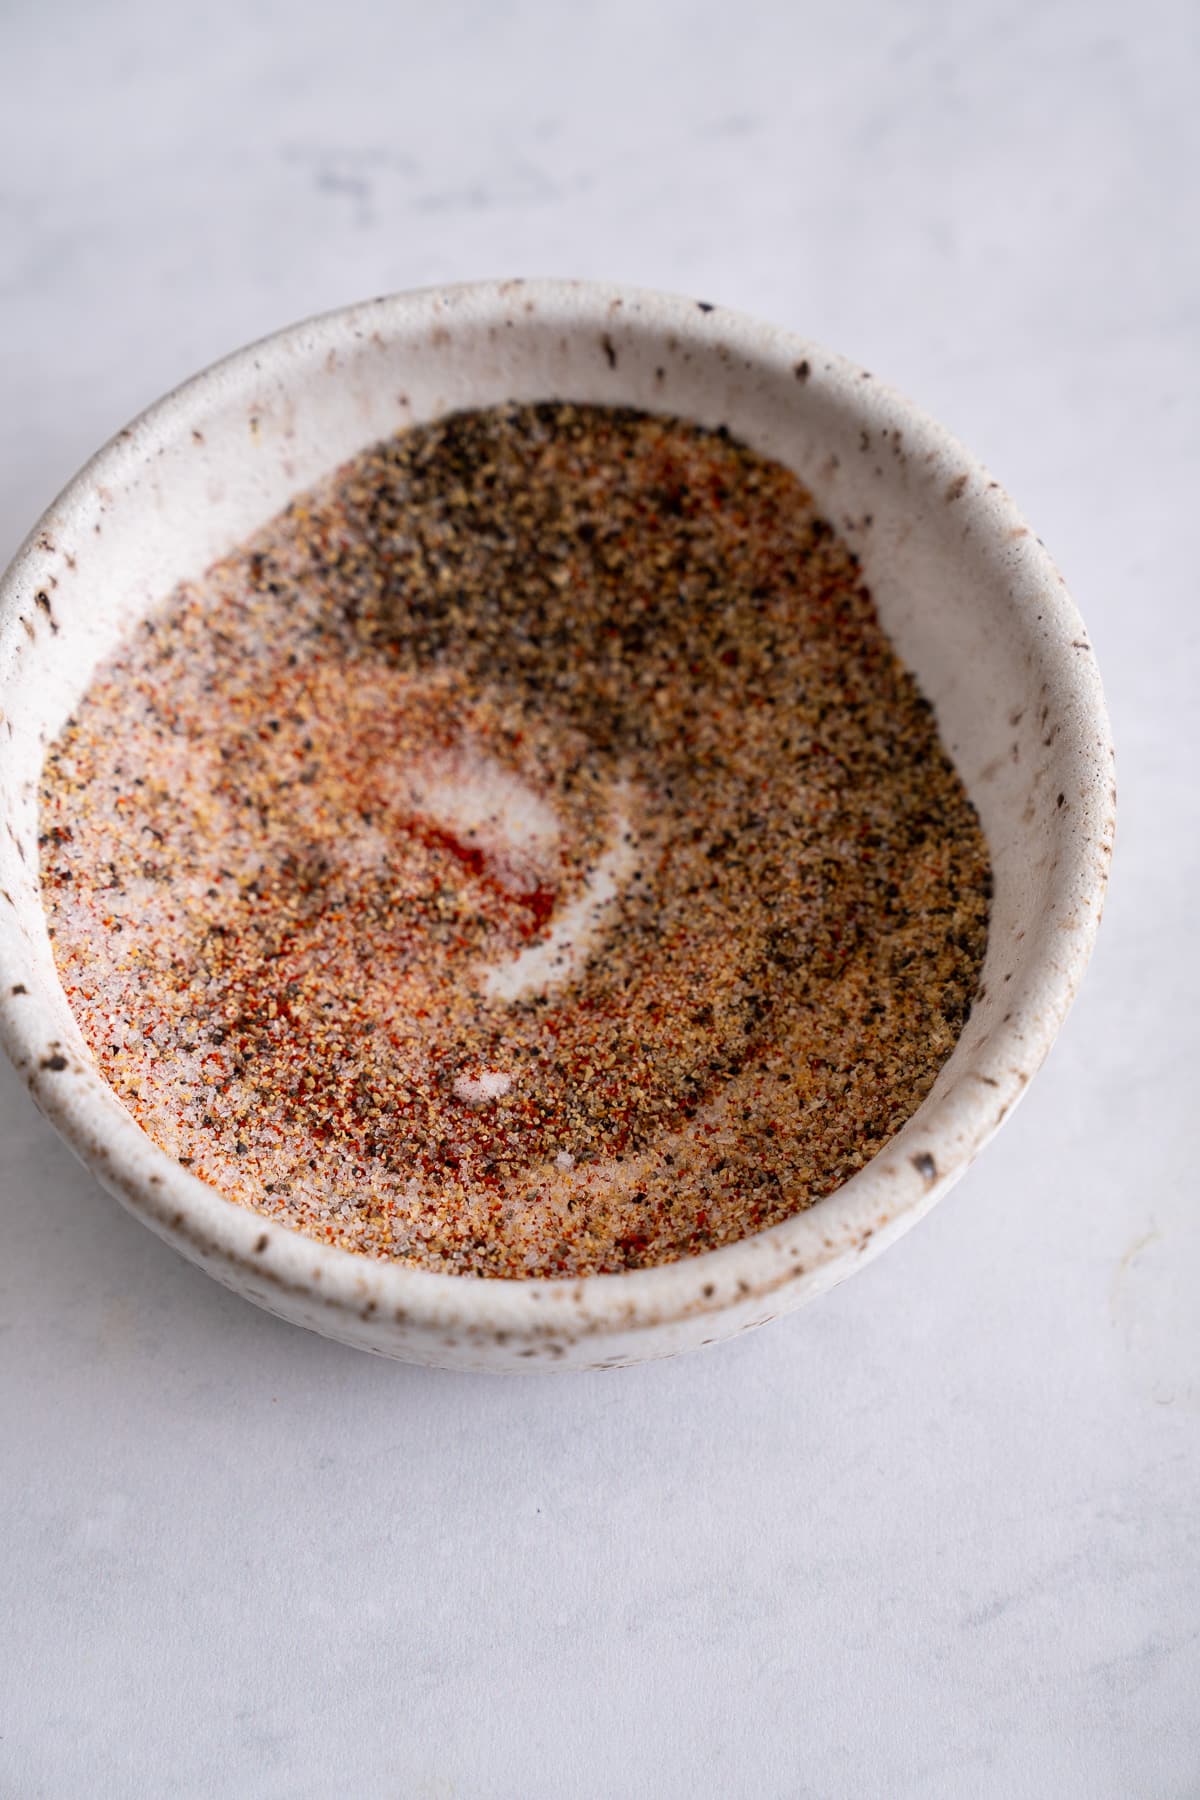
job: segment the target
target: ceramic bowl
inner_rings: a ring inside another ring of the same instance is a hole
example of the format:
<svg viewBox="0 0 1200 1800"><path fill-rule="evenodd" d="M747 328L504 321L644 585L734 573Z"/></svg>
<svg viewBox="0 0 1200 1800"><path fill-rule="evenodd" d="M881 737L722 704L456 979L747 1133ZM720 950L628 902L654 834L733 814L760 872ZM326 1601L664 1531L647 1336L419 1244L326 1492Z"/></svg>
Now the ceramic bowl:
<svg viewBox="0 0 1200 1800"><path fill-rule="evenodd" d="M208 1273L276 1314L347 1343L397 1358L474 1370L616 1367L722 1339L800 1305L860 1268L944 1196L1011 1110L1045 1056L1079 984L1100 918L1114 828L1113 760L1101 686L1089 638L1051 559L998 483L938 425L869 373L796 336L702 302L579 283L506 281L384 298L297 325L226 359L155 405L92 459L35 527L0 586L0 1032L35 1101L101 1181L147 1224ZM393 1266L323 1246L224 1199L154 1146L105 1083L84 1044L56 975L38 886L37 789L44 752L81 696L97 663L180 578L194 578L319 477L387 433L462 408L553 398L639 407L720 426L794 470L860 556L884 626L923 688L988 834L996 888L982 990L955 1049L922 1107L864 1170L811 1209L740 1243L648 1270L569 1281L480 1280Z"/></svg>

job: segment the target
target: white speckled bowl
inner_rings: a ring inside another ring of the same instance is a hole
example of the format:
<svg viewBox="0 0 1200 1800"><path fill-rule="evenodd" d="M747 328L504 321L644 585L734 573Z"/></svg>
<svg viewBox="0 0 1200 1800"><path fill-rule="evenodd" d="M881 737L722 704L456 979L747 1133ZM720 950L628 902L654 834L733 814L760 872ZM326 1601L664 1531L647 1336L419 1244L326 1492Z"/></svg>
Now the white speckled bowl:
<svg viewBox="0 0 1200 1800"><path fill-rule="evenodd" d="M296 326L229 358L156 404L85 467L35 528L0 585L0 1034L37 1103L106 1186L185 1256L266 1309L342 1341L398 1358L470 1369L609 1368L712 1342L772 1318L834 1285L910 1226L955 1182L1013 1106L1045 1056L1080 981L1100 918L1114 828L1113 758L1100 681L1083 625L1050 558L995 481L941 428L869 374L790 334L694 301L575 283L507 281L382 299ZM318 477L396 428L468 406L557 397L669 411L731 432L794 469L861 556L885 626L922 685L988 834L997 882L982 997L924 1106L865 1170L808 1211L741 1243L655 1269L570 1282L483 1281L390 1266L321 1246L224 1199L154 1146L105 1084L85 1047L56 975L38 888L36 793L44 751L80 697L98 660L182 577L195 577Z"/></svg>

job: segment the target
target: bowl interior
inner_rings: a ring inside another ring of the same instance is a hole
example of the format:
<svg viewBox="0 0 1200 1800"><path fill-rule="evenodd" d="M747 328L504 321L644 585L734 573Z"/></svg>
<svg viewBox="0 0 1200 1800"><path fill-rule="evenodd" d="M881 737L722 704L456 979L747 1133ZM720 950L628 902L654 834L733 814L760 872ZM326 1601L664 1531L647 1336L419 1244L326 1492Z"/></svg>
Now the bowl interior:
<svg viewBox="0 0 1200 1800"><path fill-rule="evenodd" d="M914 1216L960 1172L1026 1085L1071 1000L1098 921L1111 833L1111 769L1102 699L1088 639L1049 559L995 482L939 429L877 380L790 336L696 303L567 284L508 283L372 303L298 327L238 355L161 402L95 459L42 521L10 572L0 613L0 1022L42 1105L126 1196L157 1167L152 1147L134 1150L136 1128L94 1071L58 981L37 892L37 789L43 753L77 703L100 659L183 577L196 577L303 489L364 447L401 427L468 406L556 398L639 407L720 426L794 470L862 560L883 624L935 709L942 736L978 809L992 852L996 892L981 996L931 1095L895 1141L854 1182L781 1228L694 1261L734 1270L750 1305L791 1272L827 1282L839 1257ZM614 1283L661 1318L679 1310L680 1277L666 1269L595 1280L601 1314ZM177 1237L199 1202L196 1183L173 1166L156 1174L179 1197ZM212 1194L203 1204L212 1222L224 1208L235 1236L248 1215ZM67 1055L71 1087L50 1081L46 1065Z"/></svg>

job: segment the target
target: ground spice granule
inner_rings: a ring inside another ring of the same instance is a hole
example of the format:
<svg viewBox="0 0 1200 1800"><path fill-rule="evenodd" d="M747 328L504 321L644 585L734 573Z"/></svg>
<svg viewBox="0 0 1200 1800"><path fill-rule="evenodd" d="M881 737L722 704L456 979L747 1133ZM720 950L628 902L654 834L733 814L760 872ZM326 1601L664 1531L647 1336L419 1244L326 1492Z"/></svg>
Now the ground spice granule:
<svg viewBox="0 0 1200 1800"><path fill-rule="evenodd" d="M169 1153L231 1198L322 1240L375 1256L484 1276L572 1276L655 1264L746 1236L810 1204L863 1166L921 1102L967 1017L985 949L990 875L985 841L924 700L890 648L853 558L792 475L719 432L619 409L550 404L464 413L403 433L357 458L194 585L180 587L101 671L48 757L42 788L42 877L62 981L101 1070L142 1126Z"/></svg>

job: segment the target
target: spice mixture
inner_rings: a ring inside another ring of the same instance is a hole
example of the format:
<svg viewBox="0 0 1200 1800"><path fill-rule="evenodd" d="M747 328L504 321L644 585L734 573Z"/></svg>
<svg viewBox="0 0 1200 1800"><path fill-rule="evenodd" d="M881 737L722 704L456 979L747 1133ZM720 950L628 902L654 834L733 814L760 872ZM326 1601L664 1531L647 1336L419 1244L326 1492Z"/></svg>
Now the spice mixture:
<svg viewBox="0 0 1200 1800"><path fill-rule="evenodd" d="M180 587L100 672L48 758L42 792L42 875L61 978L100 1069L156 1142L229 1197L322 1240L375 1256L480 1276L559 1277L657 1264L758 1231L825 1195L868 1161L925 1096L969 1012L985 948L991 872L975 812L939 743L930 710L884 636L855 561L793 476L724 434L626 410L552 404L469 412L403 433L354 460L196 584Z"/></svg>

